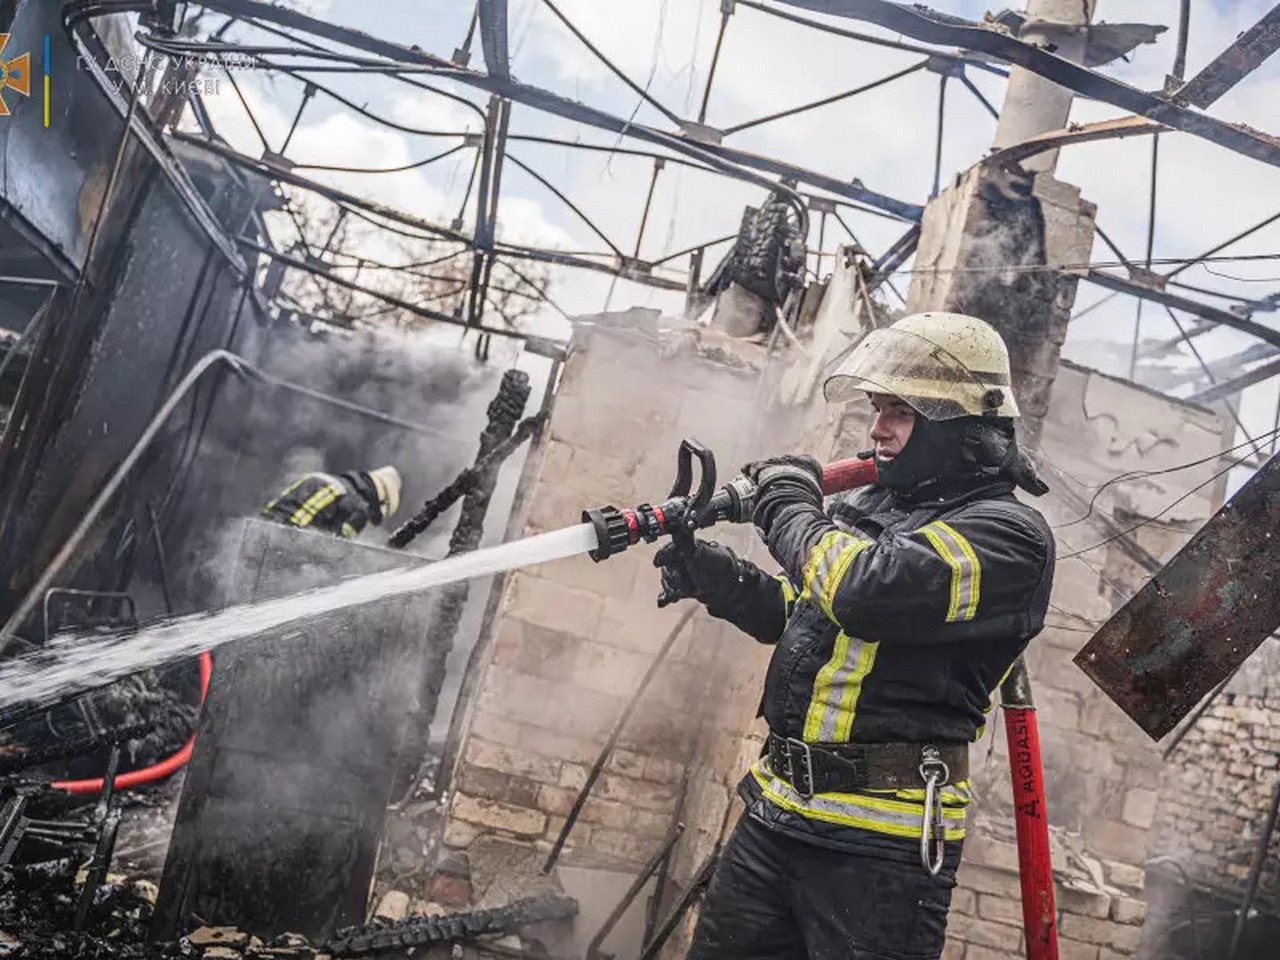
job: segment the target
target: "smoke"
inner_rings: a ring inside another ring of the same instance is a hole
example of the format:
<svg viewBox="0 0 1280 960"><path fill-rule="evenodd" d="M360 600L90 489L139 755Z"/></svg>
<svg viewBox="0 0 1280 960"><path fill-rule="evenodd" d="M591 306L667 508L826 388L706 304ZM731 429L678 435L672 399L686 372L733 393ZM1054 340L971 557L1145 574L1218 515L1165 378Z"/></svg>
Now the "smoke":
<svg viewBox="0 0 1280 960"><path fill-rule="evenodd" d="M400 512L383 527L368 526L359 538L362 543L384 546L390 530L473 461L485 422L485 407L496 391L505 363L475 361L469 354L423 337L397 333L315 336L289 329L274 331L261 356L248 358L267 375L367 407L426 429L420 433L373 419L282 387L228 379L217 400L178 502L164 519L169 550L171 587L178 613L207 609L211 591L225 593L227 564L219 531L255 514L299 474L315 470L337 473L395 464L404 479ZM456 508L412 545L414 554L442 557ZM501 529L503 519L499 502L488 527ZM519 359L520 366L531 367L530 358ZM503 474L519 468L515 459Z"/></svg>
<svg viewBox="0 0 1280 960"><path fill-rule="evenodd" d="M215 394L204 387L193 414L174 418L172 446L188 449L185 468L148 475L139 500L157 508L164 545L164 563L150 537L139 537L134 580L128 585L144 623L169 614L190 615L221 608L253 592L243 581L243 520L254 516L295 477L310 471L337 473L394 464L404 477L400 511L383 526L368 526L357 540L364 546L385 548L390 530L473 461L487 417L485 412L505 369L514 365L531 373L534 398L541 396L549 364L540 358L521 355L507 343L494 343L488 364L476 360L451 331L310 334L294 327L279 327L260 337L262 347L243 351L246 359L267 376L366 407L423 429L415 432L280 386L227 375ZM348 566L360 552L340 543L344 551L323 561L301 561L286 574L279 571L271 593L285 593L338 581L358 571ZM523 449L503 466L486 524L486 544L502 538L524 456ZM410 546L416 558L443 558L458 509L456 505ZM488 591L476 585L450 665L451 673L470 653ZM449 676L439 715L446 724L460 677ZM193 667L176 690L185 700L195 701L195 671ZM145 509L139 517L139 530L150 529ZM390 566L408 559L389 552Z"/></svg>

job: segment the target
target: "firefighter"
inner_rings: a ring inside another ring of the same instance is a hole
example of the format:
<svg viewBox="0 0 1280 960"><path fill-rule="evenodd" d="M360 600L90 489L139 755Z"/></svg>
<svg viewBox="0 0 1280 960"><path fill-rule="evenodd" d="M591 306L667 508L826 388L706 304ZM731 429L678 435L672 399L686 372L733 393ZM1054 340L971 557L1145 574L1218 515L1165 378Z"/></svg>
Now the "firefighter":
<svg viewBox="0 0 1280 960"><path fill-rule="evenodd" d="M263 515L272 521L299 527L310 527L349 538L355 538L370 521L377 526L398 510L402 480L395 466L384 466L371 471L354 471L335 476L319 472L308 473L290 483L281 493L263 508Z"/></svg>
<svg viewBox="0 0 1280 960"><path fill-rule="evenodd" d="M1044 622L1054 570L1054 540L1040 512L1014 498L1015 486L1037 496L1047 491L1014 438L1015 405L1007 348L996 330L976 317L924 312L868 334L823 387L832 403L868 397L876 415L870 432L879 481L824 508L820 464L806 456L786 456L747 465L743 472L759 486L752 520L783 572L774 578L714 542L701 542L687 555L671 543L654 557L663 574L661 604L689 596L773 650L760 710L770 728L763 753L738 786L746 808L720 858L694 933L689 960L873 960L924 960L941 956L969 801L967 745L979 737L1000 682Z"/></svg>

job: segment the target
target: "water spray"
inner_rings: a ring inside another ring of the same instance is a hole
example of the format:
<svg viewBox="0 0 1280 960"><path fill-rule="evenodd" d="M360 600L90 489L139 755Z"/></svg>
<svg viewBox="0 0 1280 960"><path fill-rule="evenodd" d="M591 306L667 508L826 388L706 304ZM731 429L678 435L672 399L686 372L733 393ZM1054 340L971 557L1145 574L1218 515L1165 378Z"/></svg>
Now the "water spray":
<svg viewBox="0 0 1280 960"><path fill-rule="evenodd" d="M57 702L137 672L333 611L585 553L598 562L641 541L652 542L666 534L691 543L694 531L721 522L749 522L755 495L755 484L740 476L718 489L714 453L695 440L686 438L679 447L676 480L666 501L625 510L608 506L585 511L582 524L463 554L421 566L350 578L331 585L274 599L163 621L131 633L94 637L61 636L37 652L0 662L0 723L19 712ZM828 465L823 472L823 492L834 493L875 482L873 461L853 458ZM701 472L696 493L693 489L695 460Z"/></svg>

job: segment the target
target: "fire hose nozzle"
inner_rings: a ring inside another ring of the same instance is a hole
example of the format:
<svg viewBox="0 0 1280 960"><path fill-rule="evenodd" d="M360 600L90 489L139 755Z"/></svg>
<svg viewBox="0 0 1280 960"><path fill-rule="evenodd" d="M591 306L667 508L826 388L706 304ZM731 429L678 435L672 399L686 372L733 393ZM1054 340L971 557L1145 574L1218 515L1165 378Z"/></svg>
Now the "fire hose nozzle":
<svg viewBox="0 0 1280 960"><path fill-rule="evenodd" d="M610 505L600 508L584 510L582 514L582 521L593 526L596 536L598 547L587 552L591 559L597 562L624 551L638 539L638 531L635 527L634 514L629 520L627 514Z"/></svg>

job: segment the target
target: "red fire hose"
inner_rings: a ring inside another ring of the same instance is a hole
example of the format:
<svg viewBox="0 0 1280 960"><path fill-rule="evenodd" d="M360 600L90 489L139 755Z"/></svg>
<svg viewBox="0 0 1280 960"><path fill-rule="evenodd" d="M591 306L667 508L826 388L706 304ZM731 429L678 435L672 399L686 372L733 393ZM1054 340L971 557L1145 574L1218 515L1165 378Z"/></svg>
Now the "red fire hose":
<svg viewBox="0 0 1280 960"><path fill-rule="evenodd" d="M1019 657L1000 689L1010 759L1023 912L1028 960L1058 960L1058 949L1054 887L1050 851L1043 770L1037 718L1032 698L1029 678L1024 661Z"/></svg>
<svg viewBox="0 0 1280 960"><path fill-rule="evenodd" d="M195 742L194 732L184 746L169 757L150 766L116 776L113 789L121 790L155 782L175 773L190 760ZM49 786L77 795L90 795L100 793L104 784L104 778L98 778L69 781L55 781ZM212 657L207 651L199 654L200 705L204 703L212 672Z"/></svg>

